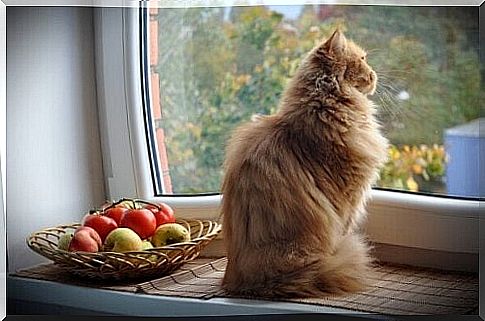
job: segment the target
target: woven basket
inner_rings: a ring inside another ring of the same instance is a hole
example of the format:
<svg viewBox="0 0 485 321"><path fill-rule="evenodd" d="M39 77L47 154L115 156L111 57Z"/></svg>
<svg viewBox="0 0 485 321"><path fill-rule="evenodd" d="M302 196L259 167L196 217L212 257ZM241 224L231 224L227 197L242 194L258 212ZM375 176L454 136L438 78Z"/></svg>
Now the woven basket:
<svg viewBox="0 0 485 321"><path fill-rule="evenodd" d="M176 222L187 228L191 236L191 241L163 246L141 251L135 251L122 253L110 252L69 252L58 248L58 240L64 233L72 232L82 224L78 223L47 228L33 233L27 238L27 244L35 252L51 260L60 267L74 274L85 277L99 279L120 279L144 278L169 274L184 263L194 259L200 254L201 250L217 236L221 230L221 225L217 222L206 220L180 220Z"/></svg>

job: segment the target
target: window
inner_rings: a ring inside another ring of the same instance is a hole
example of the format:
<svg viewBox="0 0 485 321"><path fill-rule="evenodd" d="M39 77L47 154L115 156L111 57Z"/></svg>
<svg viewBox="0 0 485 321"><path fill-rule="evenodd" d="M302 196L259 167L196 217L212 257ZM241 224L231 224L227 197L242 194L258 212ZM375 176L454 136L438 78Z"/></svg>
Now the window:
<svg viewBox="0 0 485 321"><path fill-rule="evenodd" d="M385 75L382 68L380 80L392 79L391 88L380 88L380 92L387 92L380 98L387 104L395 103L400 109L380 108L387 136L394 130L393 142L400 153L424 143L430 151L435 143L447 151L445 135L468 138L476 134L473 119L479 115L473 83L468 77L479 80L477 48L477 7L442 8L420 7L404 7L316 6L303 6L208 8L104 8L95 14L95 27L101 34L96 43L98 73L97 78L104 168L108 198L135 197L167 202L174 207L179 218L219 219L219 184L224 142L231 128L256 113L271 113L282 85L311 43L322 38L337 23L345 26L347 35L364 45L369 33L376 23L365 22L371 9L383 28L394 14L404 20L412 13L416 31L408 30L401 24L395 33L403 31L407 37L399 36L395 47L380 49L368 40L369 59L375 67L382 60L391 59ZM478 268L478 255L480 202L471 192L456 198L443 187L423 189L424 183L418 180L416 171L411 165L413 178L419 186L418 192L396 191L396 186L375 189L368 205L367 236L377 244L388 245L392 255L399 253L398 262L446 267L473 270ZM433 61L443 59L448 47L437 46L433 56L426 47L427 41L444 45L448 40L440 26L445 21L450 18L451 28L462 28L455 40L449 70ZM423 108L421 102L433 103L433 113L443 114L455 112L444 124L430 115L419 117L410 108ZM415 64L418 57L406 58L411 48L417 48L424 62L431 64L420 80L418 76L422 71ZM478 161L466 155L472 165L462 166L463 174L478 176ZM397 57L409 63L410 69L404 72L393 72L392 64ZM416 129L432 123L438 132L429 132L420 142ZM412 131L388 122L408 119L414 124ZM367 23L369 30L359 33L345 23ZM455 104L453 108L447 103L440 107L436 101L442 101L442 95ZM457 80L464 89L457 92L449 82ZM419 251L431 251L442 258L435 260ZM246 44L250 41L265 41L263 48ZM237 19L251 26L236 28L233 19ZM453 160L449 158L444 175L437 175L443 181ZM435 95L420 91L418 81ZM302 14L306 16L297 25L291 22ZM329 26L315 25L324 16ZM341 18L351 14L360 19L346 20ZM410 136L414 141L398 141L399 133L403 140ZM302 45L296 45L297 36L303 40ZM407 175L401 188L407 189ZM436 28L421 26L432 22ZM235 49L245 47L244 55ZM454 76L449 78L439 78L445 74ZM416 18L429 14L429 19ZM462 134L471 128L471 135ZM220 58L214 64L213 56ZM265 91L255 90L264 86Z"/></svg>
<svg viewBox="0 0 485 321"><path fill-rule="evenodd" d="M478 175L479 97L480 72L478 50L478 11L473 7L345 6L344 5L306 5L176 8L151 9L149 13L150 50L151 106L159 168L159 194L191 194L218 193L221 179L225 143L232 129L255 114L275 113L281 92L305 53L339 26L351 38L368 50L368 60L379 76L377 93L371 98L379 105L379 116L385 136L390 139L389 159L375 187L463 197L477 197L484 194L478 183L485 178Z"/></svg>

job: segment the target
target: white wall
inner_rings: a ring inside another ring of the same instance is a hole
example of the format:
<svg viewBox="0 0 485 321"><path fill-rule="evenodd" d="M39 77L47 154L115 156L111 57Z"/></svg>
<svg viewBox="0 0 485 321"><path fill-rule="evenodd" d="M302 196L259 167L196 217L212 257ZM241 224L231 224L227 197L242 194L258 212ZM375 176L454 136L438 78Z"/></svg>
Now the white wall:
<svg viewBox="0 0 485 321"><path fill-rule="evenodd" d="M90 208L100 205L105 199L96 101L93 29L93 12L91 8L57 7L7 7L7 222L8 262L10 272L22 267L47 261L27 247L25 239L31 232L47 227L79 221Z"/></svg>

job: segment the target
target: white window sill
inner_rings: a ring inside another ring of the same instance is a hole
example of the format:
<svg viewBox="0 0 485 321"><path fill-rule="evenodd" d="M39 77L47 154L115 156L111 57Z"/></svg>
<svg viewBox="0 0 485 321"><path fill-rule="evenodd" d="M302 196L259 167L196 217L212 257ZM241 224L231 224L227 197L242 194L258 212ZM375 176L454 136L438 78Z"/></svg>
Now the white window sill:
<svg viewBox="0 0 485 321"><path fill-rule="evenodd" d="M380 253L382 258L392 258L391 262L421 266L476 272L478 268L480 210L483 206L483 202L475 201L417 195L412 194L378 190L373 190L372 198L367 206L368 218L364 225L365 232L371 242L386 246L387 250ZM166 202L175 208L178 217L219 220L219 206L221 199L220 195L212 196L176 197L164 197L146 198L155 201L161 201ZM218 247L214 244L209 255L223 255L223 246L220 240Z"/></svg>
<svg viewBox="0 0 485 321"><path fill-rule="evenodd" d="M8 289L8 299L21 302L25 313L36 314L36 311L29 310L29 304L36 305L61 306L64 313L68 314L70 310L85 314L137 316L160 316L169 317L192 316L243 315L266 314L322 313L363 315L367 316L370 314L360 313L354 311L329 307L295 303L239 299L215 298L207 300L148 295L89 288L39 280L10 276L7 281Z"/></svg>

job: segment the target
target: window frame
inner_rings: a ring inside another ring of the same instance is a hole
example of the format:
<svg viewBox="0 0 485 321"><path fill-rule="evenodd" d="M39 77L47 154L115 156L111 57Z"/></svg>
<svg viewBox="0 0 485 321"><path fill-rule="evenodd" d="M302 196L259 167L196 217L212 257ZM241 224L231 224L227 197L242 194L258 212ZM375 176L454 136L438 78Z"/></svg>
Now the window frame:
<svg viewBox="0 0 485 321"><path fill-rule="evenodd" d="M157 196L152 177L154 162L147 145L146 127L143 122L146 117L142 102L149 102L151 95L149 83L150 77L142 78L140 67L147 67L140 63L140 32L139 15L146 7L140 10L129 8L120 8L116 11L105 8L97 8L95 12L96 56L99 110L103 157L107 196L113 201L126 196L158 202L165 202L172 206L180 218L219 219L219 207L222 195L166 196ZM480 213L484 201L421 195L385 190L373 189L367 208L368 216L365 226L366 233L372 242L411 249L429 250L454 255L467 254L471 259L463 263L463 269L478 270L479 235ZM408 256L404 263L419 263ZM144 61L150 61L148 49ZM142 97L141 88L145 88L146 97ZM477 266L467 268L467 264L474 264ZM439 262L442 267L447 262Z"/></svg>

